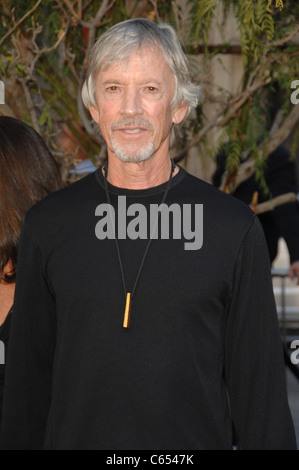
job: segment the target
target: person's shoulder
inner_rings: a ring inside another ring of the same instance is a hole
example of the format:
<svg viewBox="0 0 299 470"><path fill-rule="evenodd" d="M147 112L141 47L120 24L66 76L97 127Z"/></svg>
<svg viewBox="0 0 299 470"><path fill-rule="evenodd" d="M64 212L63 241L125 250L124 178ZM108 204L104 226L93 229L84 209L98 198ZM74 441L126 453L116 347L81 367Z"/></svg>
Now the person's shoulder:
<svg viewBox="0 0 299 470"><path fill-rule="evenodd" d="M96 187L96 181L95 172L94 172L48 195L30 208L27 212L24 220L29 227L32 224L36 225L54 221L58 222L59 219L66 220L76 214L76 211L80 210L89 198L95 193Z"/></svg>
<svg viewBox="0 0 299 470"><path fill-rule="evenodd" d="M214 241L214 246L218 244L218 246L226 249L233 256L235 256L244 240L246 239L248 234L254 235L259 240L264 238L263 231L259 220L257 216L247 204L230 194L225 193L208 182L202 180L192 175L187 174L185 185L186 191L193 195L193 202L203 204L203 225L205 233L209 235L209 243Z"/></svg>
<svg viewBox="0 0 299 470"><path fill-rule="evenodd" d="M201 202L211 214L212 216L223 217L234 217L238 220L250 221L254 218L254 214L247 204L229 194L225 193L210 183L186 172L185 185L187 189L196 201Z"/></svg>

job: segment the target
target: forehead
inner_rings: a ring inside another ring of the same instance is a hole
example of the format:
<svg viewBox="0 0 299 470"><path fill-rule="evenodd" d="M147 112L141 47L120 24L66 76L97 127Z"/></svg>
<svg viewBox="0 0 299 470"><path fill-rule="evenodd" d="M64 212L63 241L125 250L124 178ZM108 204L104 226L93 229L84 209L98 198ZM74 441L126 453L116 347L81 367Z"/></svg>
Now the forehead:
<svg viewBox="0 0 299 470"><path fill-rule="evenodd" d="M166 61L162 52L158 47L142 46L142 47L134 49L127 57L121 60L109 63L109 61L105 61L99 71L97 78L105 80L114 76L119 78L134 77L138 80L138 78L152 77L158 81L173 81L173 73Z"/></svg>

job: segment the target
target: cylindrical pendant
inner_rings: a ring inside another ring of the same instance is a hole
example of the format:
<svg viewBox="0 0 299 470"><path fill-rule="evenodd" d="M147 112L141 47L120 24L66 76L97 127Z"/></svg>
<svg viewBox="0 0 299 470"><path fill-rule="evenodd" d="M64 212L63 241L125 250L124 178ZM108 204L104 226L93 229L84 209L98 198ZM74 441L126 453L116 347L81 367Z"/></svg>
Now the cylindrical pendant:
<svg viewBox="0 0 299 470"><path fill-rule="evenodd" d="M124 328L128 328L129 326L130 317L131 301L131 293L127 293L126 300L125 310L124 317L123 326Z"/></svg>

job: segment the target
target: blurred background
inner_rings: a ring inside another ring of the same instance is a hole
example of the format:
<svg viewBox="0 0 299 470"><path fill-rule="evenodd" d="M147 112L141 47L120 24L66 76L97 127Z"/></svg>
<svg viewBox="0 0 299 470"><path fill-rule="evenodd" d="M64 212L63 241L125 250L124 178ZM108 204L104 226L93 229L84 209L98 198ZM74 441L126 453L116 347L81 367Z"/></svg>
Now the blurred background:
<svg viewBox="0 0 299 470"><path fill-rule="evenodd" d="M260 178L262 178L264 160L281 143L286 143L294 159L298 159L299 108L290 101L299 101L299 49L299 2L295 0L175 0L171 1L135 0L46 0L0 0L0 79L5 85L5 104L0 104L0 113L13 115L31 125L43 136L59 162L64 178L68 178L70 169L74 170L77 163L89 159L97 166L105 157L105 147L82 103L80 93L88 64L89 51L97 38L115 23L130 18L142 16L158 22L166 21L174 26L189 57L194 79L202 85L201 103L178 132L172 151L174 158L195 175L210 182L215 168L215 156L224 142L230 142L228 168L232 174L236 172L242 158L250 152Z"/></svg>

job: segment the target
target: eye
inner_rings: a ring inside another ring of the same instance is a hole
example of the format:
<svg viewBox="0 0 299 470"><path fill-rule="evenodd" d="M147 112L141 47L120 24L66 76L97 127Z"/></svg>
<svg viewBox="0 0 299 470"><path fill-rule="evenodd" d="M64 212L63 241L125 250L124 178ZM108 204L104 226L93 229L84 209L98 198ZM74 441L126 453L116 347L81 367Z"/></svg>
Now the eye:
<svg viewBox="0 0 299 470"><path fill-rule="evenodd" d="M157 90L157 88L153 86L148 86L147 89L149 92L156 92Z"/></svg>
<svg viewBox="0 0 299 470"><path fill-rule="evenodd" d="M109 92L114 92L118 91L119 88L116 86L115 85L107 87L106 91Z"/></svg>

